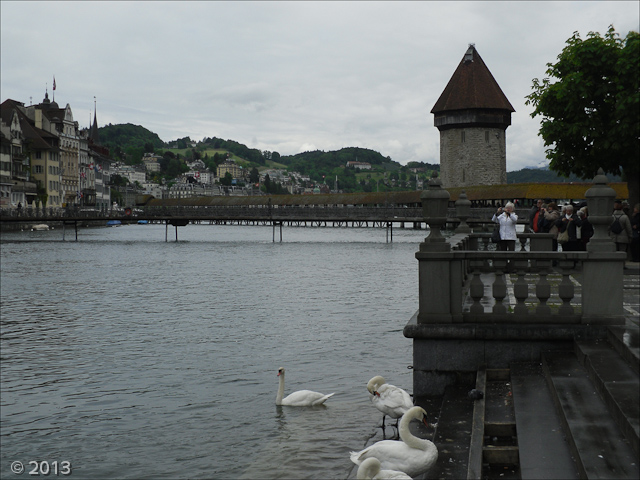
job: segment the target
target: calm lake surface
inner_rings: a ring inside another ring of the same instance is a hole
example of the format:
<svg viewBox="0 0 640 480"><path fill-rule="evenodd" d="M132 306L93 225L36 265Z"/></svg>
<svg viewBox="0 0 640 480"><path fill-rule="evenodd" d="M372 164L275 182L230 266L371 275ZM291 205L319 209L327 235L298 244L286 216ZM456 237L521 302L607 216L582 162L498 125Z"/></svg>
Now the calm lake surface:
<svg viewBox="0 0 640 480"><path fill-rule="evenodd" d="M386 243L386 231L379 228L283 227L283 243L272 243L272 227L191 225L178 229L178 243L172 226L166 243L164 225L134 225L111 228L80 229L77 243L72 229L63 243L61 230L1 234L1 451L0 478L28 478L29 461L71 462L73 478L108 478L325 479L354 478L355 470L348 453L382 437L380 413L370 404L365 383L375 375L383 375L387 381L412 391L412 344L401 331L418 307L418 263L414 255L427 232L394 228L393 243ZM276 407L277 368L286 367L285 395L301 388L336 394L321 408ZM28 470L20 476L10 473L12 461L21 461Z"/></svg>

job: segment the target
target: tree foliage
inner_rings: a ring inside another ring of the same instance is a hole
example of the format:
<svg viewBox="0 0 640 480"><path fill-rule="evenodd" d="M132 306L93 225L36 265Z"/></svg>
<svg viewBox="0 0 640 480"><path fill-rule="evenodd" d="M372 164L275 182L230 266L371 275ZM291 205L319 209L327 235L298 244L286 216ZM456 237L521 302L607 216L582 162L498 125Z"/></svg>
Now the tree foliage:
<svg viewBox="0 0 640 480"><path fill-rule="evenodd" d="M584 40L575 32L559 56L556 64L548 63L546 73L548 77L541 80L533 78L532 93L526 97L526 103L535 106L531 117L542 116L539 134L543 137L551 169L565 176L574 173L584 179L593 178L601 166L608 174L621 175L628 182L631 198L638 198L638 182L640 150L640 35L632 30L623 41L611 25L604 36L591 31Z"/></svg>
<svg viewBox="0 0 640 480"><path fill-rule="evenodd" d="M124 151L129 147L142 149L143 151L151 146L154 150L163 148L167 145L154 133L141 126L128 123L129 124L118 124L114 125L110 124L97 130L101 144L108 147L113 150L118 148Z"/></svg>

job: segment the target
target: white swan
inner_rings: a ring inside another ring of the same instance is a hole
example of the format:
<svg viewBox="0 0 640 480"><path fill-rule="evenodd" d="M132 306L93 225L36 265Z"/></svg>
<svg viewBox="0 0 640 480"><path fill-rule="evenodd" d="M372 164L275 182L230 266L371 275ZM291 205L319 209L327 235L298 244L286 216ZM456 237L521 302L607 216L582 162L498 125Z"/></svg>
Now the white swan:
<svg viewBox="0 0 640 480"><path fill-rule="evenodd" d="M410 395L404 390L393 385L387 384L382 376L375 376L367 383L367 389L371 395L371 401L376 408L383 413L383 418L382 425L384 428L384 416L387 415L392 418L397 419L404 415L409 409L413 407L413 402Z"/></svg>
<svg viewBox="0 0 640 480"><path fill-rule="evenodd" d="M360 465L357 472L357 480L411 480L411 477L403 472L390 470L381 470L381 465L379 460L373 456L364 460Z"/></svg>
<svg viewBox="0 0 640 480"><path fill-rule="evenodd" d="M416 405L404 414L400 422L399 431L400 441L388 440L382 440L359 452L351 452L350 457L352 462L359 465L367 458L374 457L379 460L383 469L402 471L411 477L415 477L429 470L436 463L438 456L437 448L431 441L414 436L410 431L409 426L411 420L417 419L426 424L426 410Z"/></svg>
<svg viewBox="0 0 640 480"><path fill-rule="evenodd" d="M283 398L284 393L285 369L281 367L278 371L279 381L279 386L276 398L276 405L299 406L314 406L323 404L327 399L334 395L334 393L328 394L326 395L321 393L308 390L301 390L292 393L285 398Z"/></svg>

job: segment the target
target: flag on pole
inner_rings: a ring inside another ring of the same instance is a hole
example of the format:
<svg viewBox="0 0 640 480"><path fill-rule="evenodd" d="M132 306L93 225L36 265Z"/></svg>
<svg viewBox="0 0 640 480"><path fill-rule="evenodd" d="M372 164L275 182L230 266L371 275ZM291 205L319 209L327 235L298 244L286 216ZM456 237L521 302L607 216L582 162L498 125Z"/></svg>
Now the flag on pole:
<svg viewBox="0 0 640 480"><path fill-rule="evenodd" d="M53 90L56 90L56 86L55 75L53 78Z"/></svg>

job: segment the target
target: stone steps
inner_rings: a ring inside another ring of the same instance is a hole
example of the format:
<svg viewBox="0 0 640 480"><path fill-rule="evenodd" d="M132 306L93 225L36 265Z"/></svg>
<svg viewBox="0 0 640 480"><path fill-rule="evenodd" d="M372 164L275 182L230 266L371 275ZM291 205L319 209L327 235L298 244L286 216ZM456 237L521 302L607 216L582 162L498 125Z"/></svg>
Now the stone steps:
<svg viewBox="0 0 640 480"><path fill-rule="evenodd" d="M611 415L632 447L636 455L639 455L640 447L640 402L639 379L638 375L622 357L605 341L576 341L576 355L578 360L585 369L587 373L607 407Z"/></svg>
<svg viewBox="0 0 640 480"><path fill-rule="evenodd" d="M576 462L580 478L589 478L636 479L640 477L637 455L624 435L587 372L574 353L568 352L548 352L543 355L543 367L549 388L566 435L570 449Z"/></svg>
<svg viewBox="0 0 640 480"><path fill-rule="evenodd" d="M467 463L469 455L469 442L471 434L473 415L473 401L469 399L467 393L471 389L467 386L454 385L446 388L443 398L437 426L435 430L433 440L438 448L438 461L432 469L420 478L455 479L465 478L467 473Z"/></svg>
<svg viewBox="0 0 640 480"><path fill-rule="evenodd" d="M515 364L511 364L511 379L518 440L520 451L520 471L522 479L579 479L578 468L573 460L569 446L562 428L562 422L555 408L551 392L547 384L541 362Z"/></svg>

